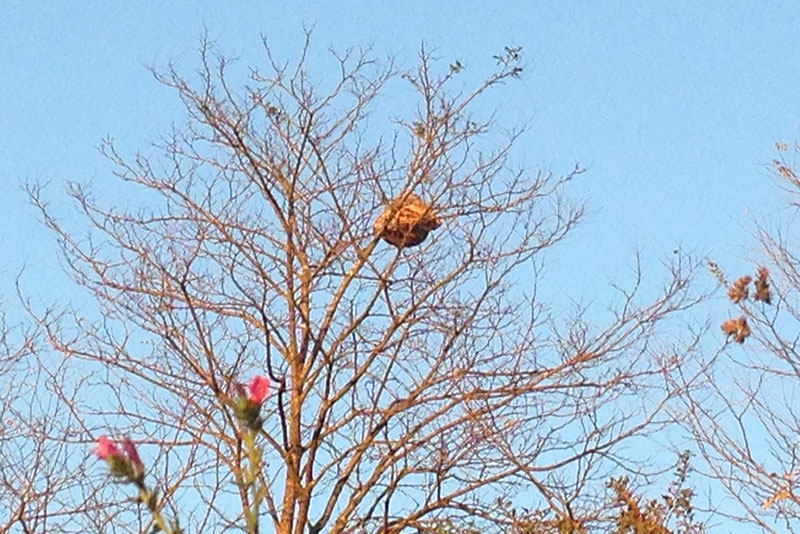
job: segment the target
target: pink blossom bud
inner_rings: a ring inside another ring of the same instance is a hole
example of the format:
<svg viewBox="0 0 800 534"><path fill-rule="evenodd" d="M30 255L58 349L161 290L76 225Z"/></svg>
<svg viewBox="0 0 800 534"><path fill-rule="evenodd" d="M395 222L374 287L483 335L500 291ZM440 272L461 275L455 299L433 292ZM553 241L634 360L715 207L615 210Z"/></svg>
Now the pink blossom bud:
<svg viewBox="0 0 800 534"><path fill-rule="evenodd" d="M137 450L133 442L127 436L123 438L121 444L122 448L131 463L140 468L144 465L141 460Z"/></svg>
<svg viewBox="0 0 800 534"><path fill-rule="evenodd" d="M251 402L260 405L264 400L269 392L270 384L269 379L263 376L258 375L252 378L248 386L248 397Z"/></svg>
<svg viewBox="0 0 800 534"><path fill-rule="evenodd" d="M104 435L98 438L95 454L101 459L106 460L113 457L121 456L120 452L113 440Z"/></svg>

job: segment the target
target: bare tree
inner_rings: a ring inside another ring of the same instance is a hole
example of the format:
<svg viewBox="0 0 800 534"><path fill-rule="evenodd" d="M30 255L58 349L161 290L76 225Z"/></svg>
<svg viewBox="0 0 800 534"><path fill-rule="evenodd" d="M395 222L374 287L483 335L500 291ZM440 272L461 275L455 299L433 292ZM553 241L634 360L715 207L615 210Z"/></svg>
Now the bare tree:
<svg viewBox="0 0 800 534"><path fill-rule="evenodd" d="M77 432L71 427L75 420L70 412L70 402L77 391L64 387L63 374L67 366L58 358L54 361L51 354L40 354L36 329L14 328L8 325L4 315L0 316L0 441L0 532L47 532L55 525L78 524L73 520L79 515L91 516L94 506L91 488L81 476L86 473L86 456L83 450L75 449L71 436Z"/></svg>
<svg viewBox="0 0 800 534"><path fill-rule="evenodd" d="M730 279L713 263L712 272L727 289L729 304L728 318L721 325L723 331L736 345L727 342L714 353L705 374L704 387L690 390L686 396L689 427L695 437L704 461L706 475L719 482L731 498L731 504L720 506L718 512L740 521L753 522L767 532L794 532L800 529L800 457L800 416L797 411L800 373L800 354L798 350L798 327L800 320L797 298L800 293L800 265L797 260L793 224L777 231L761 223L757 232L762 246L761 260L755 260L749 272L731 273ZM782 186L794 197L800 192L800 183L790 157L799 150L778 142L779 159L774 161L774 172ZM798 205L793 199L790 209L795 210Z"/></svg>
<svg viewBox="0 0 800 534"><path fill-rule="evenodd" d="M240 530L286 534L435 532L448 523L501 532L518 523L518 514L538 514L552 526L572 525L576 529L611 518L614 511L600 507L610 473L646 474L647 470L622 443L659 430L671 422L667 408L678 392L668 377L692 358L698 335L681 331L682 312L703 299L688 284L698 264L682 254L669 266L662 292L642 297L643 274L637 263L630 289L621 283L605 324L589 321L587 309L558 311L537 298L542 253L566 237L585 212L565 197L565 188L582 170L562 176L516 168L510 156L522 131L499 131L495 115L475 105L521 74L520 48L508 48L494 59L497 69L474 88L461 81L462 63L441 66L424 48L417 68L407 72L357 49L332 55L337 79L316 80L308 73L308 37L299 62L282 62L264 42L267 71L253 68L245 83L234 83L230 62L204 41L197 79L187 79L173 66L155 76L178 93L188 111L187 123L143 153L128 158L109 140L101 148L115 166L123 208L95 198L88 187L72 183L68 189L87 225L71 228L54 215L38 186L28 186L29 196L57 237L71 275L97 299L99 315L78 309L56 315L30 311L54 350L74 364L76 376L95 376L68 406L84 442L106 433L133 436L161 493L157 507L197 532ZM247 436L253 425L242 425L239 383L261 373L269 376L275 390L261 408L255 458ZM371 119L384 91L407 98L410 92L418 101L416 114L378 127ZM144 509L121 501L93 520L121 531L146 527ZM125 486L104 487L90 486L114 503L124 500Z"/></svg>

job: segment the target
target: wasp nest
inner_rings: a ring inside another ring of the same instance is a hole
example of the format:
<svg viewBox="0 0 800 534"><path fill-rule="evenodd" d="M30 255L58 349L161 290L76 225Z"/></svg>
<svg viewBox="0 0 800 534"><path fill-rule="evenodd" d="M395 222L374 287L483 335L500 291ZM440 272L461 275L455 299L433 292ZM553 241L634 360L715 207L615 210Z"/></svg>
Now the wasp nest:
<svg viewBox="0 0 800 534"><path fill-rule="evenodd" d="M419 197L411 192L402 197L394 200L375 221L374 227L375 233L391 244L399 248L417 246L427 238L429 232L441 226L441 220L436 214L432 207L427 204Z"/></svg>

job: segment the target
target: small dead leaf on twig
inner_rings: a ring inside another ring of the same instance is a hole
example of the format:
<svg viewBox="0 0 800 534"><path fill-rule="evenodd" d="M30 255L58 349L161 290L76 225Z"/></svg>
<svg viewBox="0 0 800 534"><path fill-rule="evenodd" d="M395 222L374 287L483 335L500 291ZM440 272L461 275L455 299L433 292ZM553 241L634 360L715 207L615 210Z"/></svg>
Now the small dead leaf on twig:
<svg viewBox="0 0 800 534"><path fill-rule="evenodd" d="M736 280L732 286L728 290L728 295L732 302L737 303L748 298L748 286L752 280L752 277L748 276L742 276Z"/></svg>
<svg viewBox="0 0 800 534"><path fill-rule="evenodd" d="M754 298L758 301L764 302L767 304L771 304L771 292L768 280L769 273L767 268L761 267L758 271L755 283L755 293Z"/></svg>
<svg viewBox="0 0 800 534"><path fill-rule="evenodd" d="M724 274L716 262L709 260L708 265L709 270L714 277L723 285L728 285Z"/></svg>
<svg viewBox="0 0 800 534"><path fill-rule="evenodd" d="M742 344L744 341L752 332L747 322L746 318L742 316L742 317L727 320L721 324L721 328L724 333L729 336L733 336L735 342Z"/></svg>

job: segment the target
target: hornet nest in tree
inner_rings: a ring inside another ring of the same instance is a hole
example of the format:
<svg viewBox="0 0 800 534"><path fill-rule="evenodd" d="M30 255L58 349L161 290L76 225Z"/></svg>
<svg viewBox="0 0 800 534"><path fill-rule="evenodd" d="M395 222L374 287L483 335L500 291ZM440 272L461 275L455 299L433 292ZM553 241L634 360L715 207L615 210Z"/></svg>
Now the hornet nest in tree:
<svg viewBox="0 0 800 534"><path fill-rule="evenodd" d="M407 194L391 202L377 219L374 225L374 232L389 243L399 248L418 246L427 238L429 232L441 226L441 220L436 214L433 208L427 204L418 196L412 193Z"/></svg>

